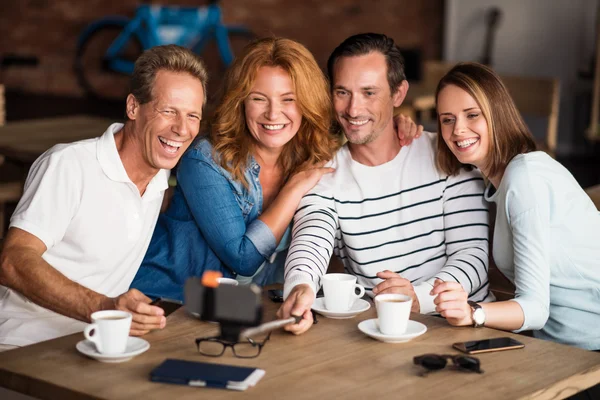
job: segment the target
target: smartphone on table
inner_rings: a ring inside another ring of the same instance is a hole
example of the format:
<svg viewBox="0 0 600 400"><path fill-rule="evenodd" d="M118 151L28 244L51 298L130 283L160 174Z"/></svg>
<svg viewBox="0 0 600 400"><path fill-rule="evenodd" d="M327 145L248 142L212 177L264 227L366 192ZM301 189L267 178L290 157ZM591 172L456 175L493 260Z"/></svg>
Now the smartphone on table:
<svg viewBox="0 0 600 400"><path fill-rule="evenodd" d="M157 306L164 310L164 316L166 317L181 307L183 304L181 301L164 298L158 298L150 303L150 305Z"/></svg>
<svg viewBox="0 0 600 400"><path fill-rule="evenodd" d="M469 354L473 354L516 349L524 348L524 344L510 337L500 337L498 338L494 338L482 340L464 342L454 343L452 347L462 352Z"/></svg>

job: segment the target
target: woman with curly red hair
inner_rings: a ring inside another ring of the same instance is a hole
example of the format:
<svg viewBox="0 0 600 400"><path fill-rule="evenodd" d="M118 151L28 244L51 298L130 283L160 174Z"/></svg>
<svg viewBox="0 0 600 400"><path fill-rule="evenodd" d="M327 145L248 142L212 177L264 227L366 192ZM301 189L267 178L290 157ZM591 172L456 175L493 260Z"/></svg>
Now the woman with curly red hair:
<svg viewBox="0 0 600 400"><path fill-rule="evenodd" d="M225 76L223 100L217 109L210 137L196 140L182 158L177 173L177 187L169 208L159 219L146 256L132 286L150 296L182 299L185 280L190 276L201 276L205 270L219 270L226 276L263 285L283 280L283 264L285 260L290 222L302 196L315 185L323 174L333 170L321 166L331 158L340 145L340 137L330 132L331 104L327 81L312 55L303 45L289 39L265 38L250 44L241 56L237 58Z"/></svg>

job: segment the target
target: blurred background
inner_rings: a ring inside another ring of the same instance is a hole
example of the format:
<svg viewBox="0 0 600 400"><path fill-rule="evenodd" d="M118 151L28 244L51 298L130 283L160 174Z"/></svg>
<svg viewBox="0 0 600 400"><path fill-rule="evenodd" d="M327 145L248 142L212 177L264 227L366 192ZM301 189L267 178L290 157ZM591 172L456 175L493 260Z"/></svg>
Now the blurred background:
<svg viewBox="0 0 600 400"><path fill-rule="evenodd" d="M220 7L223 24L241 24L257 36L283 36L299 41L309 48L323 69L330 53L344 38L356 33L372 31L390 35L404 51L407 73L411 86L404 110L429 128L435 130L431 96L440 75L454 63L460 61L477 61L487 63L503 76L517 78L510 90L514 97L523 97L519 109L533 111L524 117L536 137L572 172L584 188L600 183L600 157L597 143L600 84L596 78L598 74L598 0L419 0L223 0L215 3ZM40 119L81 115L118 119L123 117L124 100L117 92L114 96L92 97L82 88L74 69L78 41L87 26L98 19L115 14L134 19L137 7L143 4L170 6L206 7L210 2L198 0L164 0L160 2L85 0L3 0L0 5L0 84L4 86L0 110L0 122L7 124L0 131L0 155L3 147L2 138L12 124L24 131L23 123ZM212 74L208 92L215 94L225 65L219 55L217 42L212 41L202 53ZM0 170L0 179L6 180L6 161ZM23 134L21 141L37 140ZM111 86L122 89L123 82ZM214 105L214 95L208 109Z"/></svg>

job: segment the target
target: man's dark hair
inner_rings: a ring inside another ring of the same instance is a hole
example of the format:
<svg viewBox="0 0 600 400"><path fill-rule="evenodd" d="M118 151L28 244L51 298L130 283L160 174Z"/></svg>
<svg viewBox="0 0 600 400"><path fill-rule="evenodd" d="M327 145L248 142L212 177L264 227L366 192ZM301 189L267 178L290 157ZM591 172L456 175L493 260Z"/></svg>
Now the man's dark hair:
<svg viewBox="0 0 600 400"><path fill-rule="evenodd" d="M333 73L336 61L342 57L349 57L366 55L373 52L378 52L384 55L386 59L387 69L387 78L391 93L392 95L396 92L398 87L406 78L404 70L404 59L398 47L392 39L383 34L369 33L361 33L347 38L333 51L328 60L327 65L327 69L331 88L333 88L334 80Z"/></svg>

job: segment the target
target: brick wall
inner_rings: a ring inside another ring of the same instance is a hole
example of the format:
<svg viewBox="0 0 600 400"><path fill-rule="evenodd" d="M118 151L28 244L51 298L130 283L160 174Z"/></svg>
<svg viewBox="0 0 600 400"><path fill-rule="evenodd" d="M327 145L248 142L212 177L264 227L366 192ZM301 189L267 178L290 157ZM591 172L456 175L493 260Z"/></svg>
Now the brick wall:
<svg viewBox="0 0 600 400"><path fill-rule="evenodd" d="M283 36L302 42L312 51L320 65L324 67L329 54L340 41L351 34L368 31L382 32L393 37L402 48L420 48L425 59L440 58L443 12L443 0L222 0L221 4L225 22L245 24L260 36L269 35ZM0 55L14 53L39 57L39 65L32 67L8 67L0 72L0 81L9 89L23 90L28 92L78 96L82 94L75 77L72 68L77 38L84 27L92 21L106 15L119 15L132 16L139 1L133 0L108 1L104 0L1 0L0 5ZM161 4L200 5L206 3L201 0L163 0Z"/></svg>

